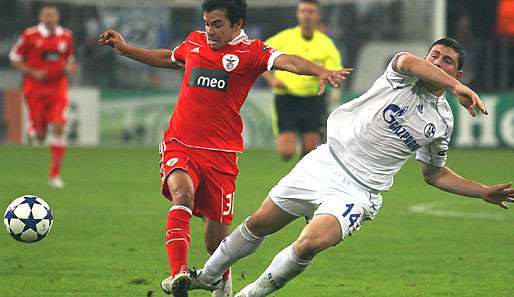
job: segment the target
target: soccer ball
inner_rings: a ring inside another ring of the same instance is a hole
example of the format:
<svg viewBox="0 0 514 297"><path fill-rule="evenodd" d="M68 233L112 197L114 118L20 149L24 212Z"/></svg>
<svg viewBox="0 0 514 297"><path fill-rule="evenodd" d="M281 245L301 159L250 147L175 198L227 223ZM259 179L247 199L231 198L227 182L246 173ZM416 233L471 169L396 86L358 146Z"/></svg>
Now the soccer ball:
<svg viewBox="0 0 514 297"><path fill-rule="evenodd" d="M18 241L30 243L32 242L36 242L44 238L50 230L53 222L53 216L49 205L42 199L36 196L30 195L24 195L14 200L7 208L4 215L4 223L9 234Z"/></svg>

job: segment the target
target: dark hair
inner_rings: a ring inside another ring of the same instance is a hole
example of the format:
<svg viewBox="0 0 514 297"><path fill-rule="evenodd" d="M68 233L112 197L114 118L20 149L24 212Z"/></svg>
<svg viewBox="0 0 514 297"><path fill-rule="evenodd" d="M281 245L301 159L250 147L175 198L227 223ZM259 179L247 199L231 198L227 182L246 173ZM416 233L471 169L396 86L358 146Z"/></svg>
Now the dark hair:
<svg viewBox="0 0 514 297"><path fill-rule="evenodd" d="M442 45L451 48L457 52L458 56L458 70L462 70L465 58L465 53L464 49L460 43L454 39L446 37L440 39L436 41L431 45L430 50L436 45Z"/></svg>
<svg viewBox="0 0 514 297"><path fill-rule="evenodd" d="M299 0L298 4L307 3L314 4L318 6L319 8L320 4L318 0Z"/></svg>
<svg viewBox="0 0 514 297"><path fill-rule="evenodd" d="M236 23L242 18L243 26L246 22L247 10L247 4L246 0L204 0L201 7L204 12L210 12L216 10L224 10L226 16L230 21L233 26Z"/></svg>
<svg viewBox="0 0 514 297"><path fill-rule="evenodd" d="M59 11L59 7L58 9L57 5L50 3L45 3L41 5L39 11L40 12L44 9L55 9L58 13Z"/></svg>

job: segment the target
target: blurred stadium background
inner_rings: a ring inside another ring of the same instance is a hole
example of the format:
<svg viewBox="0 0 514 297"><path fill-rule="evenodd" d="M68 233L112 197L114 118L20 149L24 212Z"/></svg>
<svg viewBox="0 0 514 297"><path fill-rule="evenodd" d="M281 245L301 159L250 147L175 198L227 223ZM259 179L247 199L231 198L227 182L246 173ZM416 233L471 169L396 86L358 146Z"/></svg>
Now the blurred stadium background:
<svg viewBox="0 0 514 297"><path fill-rule="evenodd" d="M56 1L0 0L0 192L0 206L7 206L14 197L30 193L39 195L52 205L55 218L53 230L47 239L33 246L16 242L5 233L0 235L0 297L110 296L165 296L158 289L160 280L166 276L168 268L163 244L164 224L169 203L160 197L157 147L174 105L181 77L180 71L161 70L144 66L113 55L109 49L97 47L96 37L106 27L121 30L129 43L146 48L166 47L172 48L184 39L190 31L203 28L199 0L60 0ZM514 286L510 278L514 271L510 247L514 246L512 211L504 211L477 201L458 199L424 185L416 162L411 161L398 175L394 189L384 195L384 205L375 223L368 224L345 243L321 255L306 273L274 296L441 297L514 297ZM461 107L454 106L455 127L449 164L463 175L489 184L511 180L514 164L514 63L514 12L507 13L504 20L498 10L499 0L322 0L324 27L342 53L344 65L356 67L354 73L344 87L340 101L347 101L364 91L381 72L394 53L405 49L423 56L432 40L447 35L460 40L467 50L464 81L479 91L489 106L490 116L470 118ZM61 11L61 24L74 32L76 55L82 69L72 81L68 136L71 146L62 173L68 186L60 191L49 188L45 179L49 156L46 148L24 146L26 119L20 93L20 75L9 66L8 53L23 28L36 24L39 8L46 3L55 3ZM294 162L283 163L271 149L274 145L271 126L271 92L263 81L258 81L243 109L247 152L241 155L235 221L236 225L254 210L271 186L294 166ZM249 0L248 35L264 39L295 23L295 0ZM275 253L294 240L304 223L300 220L282 232L270 238L261 251L235 266L234 286L237 290L257 276ZM206 258L201 237L201 220L193 220L191 264L199 266ZM191 296L209 296L204 291Z"/></svg>
<svg viewBox="0 0 514 297"><path fill-rule="evenodd" d="M45 2L32 0L0 0L0 101L0 141L7 143L23 143L25 121L21 121L20 74L10 67L8 57L9 50L22 30L36 23L39 8L45 3L56 3L61 12L61 23L73 31L76 44L76 54L81 67L79 75L72 78L69 136L70 143L93 145L155 145L159 140L173 107L182 72L156 69L116 56L109 49L96 46L96 37L104 28L114 28L122 32L129 43L146 48L173 48L186 37L191 30L202 29L203 25L199 1L161 0L150 1L94 0L62 0ZM492 112L489 117L473 120L467 117L458 118L462 109L455 109L457 127L454 137L454 145L461 147L490 147L503 146L514 147L514 101L507 91L514 87L512 57L514 33L512 16L501 25L497 18L499 1L487 0L323 0L323 28L335 41L342 54L344 65L355 67L355 71L345 86L341 101L349 100L367 88L381 72L392 55L401 50L408 50L421 55L425 54L428 45L437 38L447 35L460 40L467 50L464 81L484 94ZM271 93L262 80L254 88L243 110L247 148L273 148L270 113ZM252 37L264 39L284 28L295 25L295 0L269 1L249 1L247 33Z"/></svg>

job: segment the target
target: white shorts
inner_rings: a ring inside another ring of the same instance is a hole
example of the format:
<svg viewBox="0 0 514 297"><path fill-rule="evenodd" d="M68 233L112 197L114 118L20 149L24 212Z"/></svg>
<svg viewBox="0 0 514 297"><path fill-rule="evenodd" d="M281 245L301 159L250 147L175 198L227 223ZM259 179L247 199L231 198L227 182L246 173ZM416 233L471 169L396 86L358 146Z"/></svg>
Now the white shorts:
<svg viewBox="0 0 514 297"><path fill-rule="evenodd" d="M342 232L341 241L362 225L363 220L373 219L381 207L382 199L380 193L370 191L359 184L343 170L331 154L327 144L323 144L315 150L308 154L294 167L290 173L280 180L278 184L269 191L269 196L274 203L283 210L297 217L304 216L311 218L316 215L323 214L329 214L334 216L338 219Z"/></svg>

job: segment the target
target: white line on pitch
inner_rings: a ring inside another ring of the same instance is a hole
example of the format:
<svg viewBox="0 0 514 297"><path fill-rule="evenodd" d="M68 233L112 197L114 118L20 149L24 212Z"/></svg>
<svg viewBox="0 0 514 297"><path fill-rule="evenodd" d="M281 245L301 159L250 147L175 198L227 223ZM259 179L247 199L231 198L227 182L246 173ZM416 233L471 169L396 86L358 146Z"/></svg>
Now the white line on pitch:
<svg viewBox="0 0 514 297"><path fill-rule="evenodd" d="M455 210L445 210L441 209L446 204L450 204L454 206L456 203L440 202L432 202L428 203L422 203L413 205L409 207L409 211L416 213L419 213L431 215L439 217L464 218L476 219L493 220L506 220L509 218L504 215L496 214L481 212L467 212Z"/></svg>

